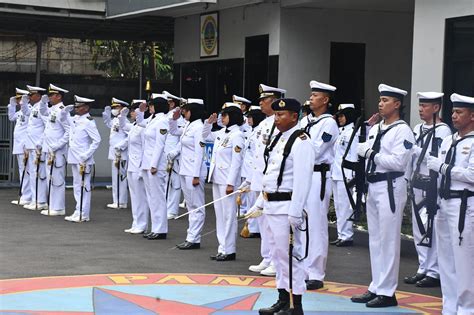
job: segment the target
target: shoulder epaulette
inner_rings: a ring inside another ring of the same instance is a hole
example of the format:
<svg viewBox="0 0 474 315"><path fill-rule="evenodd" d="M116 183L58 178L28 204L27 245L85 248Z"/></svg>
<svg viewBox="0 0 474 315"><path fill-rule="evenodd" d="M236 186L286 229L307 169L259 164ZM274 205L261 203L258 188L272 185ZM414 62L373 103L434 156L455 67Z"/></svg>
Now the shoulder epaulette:
<svg viewBox="0 0 474 315"><path fill-rule="evenodd" d="M95 119L91 116L87 116L87 119L92 121L93 120Z"/></svg>
<svg viewBox="0 0 474 315"><path fill-rule="evenodd" d="M63 109L66 108L62 105L59 106L60 109Z"/></svg>

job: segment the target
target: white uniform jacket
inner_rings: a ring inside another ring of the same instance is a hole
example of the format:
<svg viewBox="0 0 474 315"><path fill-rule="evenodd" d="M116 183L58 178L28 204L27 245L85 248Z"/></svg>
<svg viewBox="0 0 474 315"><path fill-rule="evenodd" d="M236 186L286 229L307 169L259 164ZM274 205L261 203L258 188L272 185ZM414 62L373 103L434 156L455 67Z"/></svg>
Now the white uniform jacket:
<svg viewBox="0 0 474 315"><path fill-rule="evenodd" d="M109 113L103 111L102 115L104 123L110 130L109 145L108 160L115 160L116 156L115 155L115 146L122 141L127 138L128 132L131 126L129 126L130 124L128 123L127 127L121 126L120 119L121 114L120 114L112 119ZM124 150L121 154L121 160L128 160L127 154L127 150Z"/></svg>
<svg viewBox="0 0 474 315"><path fill-rule="evenodd" d="M334 160L333 164L331 168L331 175L333 180L343 180L342 169L342 160L347 148L349 141L354 129L354 122L339 128L340 133L336 140L335 145L335 153ZM346 157L346 160L353 162L358 162L357 145L358 147L360 129L356 134ZM348 180L353 178L354 172L348 169L344 169L344 172Z"/></svg>
<svg viewBox="0 0 474 315"><path fill-rule="evenodd" d="M323 164L327 164L331 165L334 161L334 145L339 134L339 130L336 122L330 114L322 114L311 122L315 124L310 128L309 133L311 137L311 142L313 146L315 153L315 158L314 165Z"/></svg>
<svg viewBox="0 0 474 315"><path fill-rule="evenodd" d="M127 169L128 172L141 172L141 165L143 154L144 134L145 128L141 126L136 123L133 123L131 129L129 130L128 137L123 141L116 145L121 151L128 150L128 157L129 157Z"/></svg>
<svg viewBox="0 0 474 315"><path fill-rule="evenodd" d="M253 170L254 172L253 165L253 160L255 153L255 145L256 147L255 140L256 140L255 135L255 129L251 129L245 132L244 133L245 145L244 152L242 169L241 173L241 177L245 178L246 179L251 179L252 175Z"/></svg>
<svg viewBox="0 0 474 315"><path fill-rule="evenodd" d="M379 153L375 155L374 160L376 166L375 173L400 172L404 172L406 180L411 173L411 167L412 148L415 142L415 139L412 131L408 125L402 120L398 120L389 125L383 124L383 121L370 129L365 146L367 148L371 148L373 145L379 130L384 130L396 124L393 128L386 133L382 138L381 145Z"/></svg>
<svg viewBox="0 0 474 315"><path fill-rule="evenodd" d="M25 141L27 137L27 132L29 109L30 105L28 103L24 104L21 104L20 110L16 111L16 105L8 104L8 116L9 120L16 123L14 128L13 139L13 149L12 154L23 154L25 150Z"/></svg>
<svg viewBox="0 0 474 315"><path fill-rule="evenodd" d="M29 118L28 121L27 135L25 139L25 148L31 150L35 149L37 144L41 144L42 137L38 136L43 134L47 118L41 115L40 114L40 109L41 101L33 105L28 111Z"/></svg>
<svg viewBox="0 0 474 315"><path fill-rule="evenodd" d="M176 135L180 135L180 140L176 149L179 155L179 175L195 177L205 177L207 172L207 168L204 161L204 150L205 144L202 139L203 123L200 119L190 122L186 122L185 128L179 128L177 120L170 120L169 124L170 126L170 133Z"/></svg>
<svg viewBox="0 0 474 315"><path fill-rule="evenodd" d="M284 132L278 142L270 153L266 172L263 176L262 184L263 192L270 193L279 192L292 192L291 201L270 202L265 200L263 193L260 194L256 202L256 207L263 208L264 214L285 214L296 217L302 217L304 208L311 186L315 154L309 140L308 136L304 134L296 139L286 160L282 178L281 186L277 188L277 181L280 171L281 163L283 159L283 150L289 138L294 131L300 129L298 125Z"/></svg>
<svg viewBox="0 0 474 315"><path fill-rule="evenodd" d="M40 114L46 117L46 124L44 132L43 143L43 151L51 151L56 152L56 155L61 154L67 154L67 144L69 141L69 126L66 121L61 121L61 114L64 110L64 106L62 102L59 103L48 108L46 103L41 102L40 107Z"/></svg>
<svg viewBox="0 0 474 315"><path fill-rule="evenodd" d="M79 164L84 162L88 165L91 165L95 163L93 157L94 152L96 151L100 144L101 138L94 120L89 113L82 115L76 115L72 117L67 113L66 119L69 126L69 147L67 160L69 164Z"/></svg>
<svg viewBox="0 0 474 315"><path fill-rule="evenodd" d="M143 122L147 122L144 134L143 156L141 166L141 170L149 170L153 167L160 171L166 171L167 161L164 151L165 143L169 128L169 124L167 116L163 113L159 113L148 117L150 118Z"/></svg>
<svg viewBox="0 0 474 315"><path fill-rule="evenodd" d="M263 171L265 167L264 152L266 146L269 141L273 139L279 132L277 128L274 128L272 135L270 136L274 122L274 115L267 117L253 130L255 131L254 136L255 149L252 162L253 166L252 175L250 180L251 184L251 191L262 191L262 185Z"/></svg>
<svg viewBox="0 0 474 315"><path fill-rule="evenodd" d="M207 123L206 121L203 128L202 137L207 140L214 141L213 151L210 164L209 175L209 180L216 184L236 186L240 185L240 177L243 158L243 151L245 146L243 133L238 125L234 125L215 132L211 132L212 125Z"/></svg>

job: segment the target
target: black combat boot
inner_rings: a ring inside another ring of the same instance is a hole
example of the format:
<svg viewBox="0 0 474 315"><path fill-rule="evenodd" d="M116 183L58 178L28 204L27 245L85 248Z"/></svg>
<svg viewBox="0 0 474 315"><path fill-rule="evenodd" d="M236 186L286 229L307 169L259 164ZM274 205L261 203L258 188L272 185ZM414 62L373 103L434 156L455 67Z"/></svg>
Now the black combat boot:
<svg viewBox="0 0 474 315"><path fill-rule="evenodd" d="M304 315L302 307L302 295L297 295L293 294L293 309L290 309L290 304L287 305L289 306L285 308L274 314L279 315Z"/></svg>
<svg viewBox="0 0 474 315"><path fill-rule="evenodd" d="M259 309L259 315L273 315L273 314L278 312L281 310L289 307L289 293L284 289L278 289L279 295L277 302L270 307L269 308L265 308Z"/></svg>

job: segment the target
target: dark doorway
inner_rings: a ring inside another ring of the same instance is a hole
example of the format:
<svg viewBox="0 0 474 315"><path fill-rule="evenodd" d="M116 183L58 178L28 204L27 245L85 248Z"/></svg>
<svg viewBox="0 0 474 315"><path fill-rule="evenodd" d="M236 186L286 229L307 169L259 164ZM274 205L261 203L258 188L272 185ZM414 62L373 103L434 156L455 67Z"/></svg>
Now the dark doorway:
<svg viewBox="0 0 474 315"><path fill-rule="evenodd" d="M260 83L269 84L269 35L260 35L258 36L246 37L245 44L245 97L253 101L257 99L258 93L258 86Z"/></svg>
<svg viewBox="0 0 474 315"><path fill-rule="evenodd" d="M443 79L444 101L442 116L444 121L452 126L451 114L452 108L452 104L450 100L450 94L456 93L468 96L474 96L474 16L467 16L467 17L448 19L446 21L445 44L444 75Z"/></svg>
<svg viewBox="0 0 474 315"><path fill-rule="evenodd" d="M334 99L332 101L333 105L336 106L342 103L351 103L355 104L356 108L360 108L361 105L364 99L365 79L365 44L361 43L343 43L331 42L330 69L330 84L336 86L337 88Z"/></svg>

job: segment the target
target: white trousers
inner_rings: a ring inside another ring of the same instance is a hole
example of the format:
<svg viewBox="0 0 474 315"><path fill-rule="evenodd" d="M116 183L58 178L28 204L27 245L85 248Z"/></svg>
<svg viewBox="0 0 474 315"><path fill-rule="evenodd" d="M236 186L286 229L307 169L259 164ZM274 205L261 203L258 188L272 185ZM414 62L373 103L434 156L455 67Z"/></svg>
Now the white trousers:
<svg viewBox="0 0 474 315"><path fill-rule="evenodd" d="M84 180L84 188L82 188L82 176L80 173L80 164L71 164L71 166L73 177L73 188L74 196L76 204L75 210L73 216L79 216L81 211L81 199L82 201L82 219L90 219L90 208L91 198L91 185L90 183L91 179L91 175L92 165L87 165L85 169ZM82 191L82 200L81 197L81 189Z"/></svg>
<svg viewBox="0 0 474 315"><path fill-rule="evenodd" d="M407 198L407 181L402 177L393 180L395 208L395 212L392 213L390 206L387 181L383 181L369 184L366 207L369 238L369 245L371 266L372 280L369 286L369 291L378 295L393 296L398 284L398 280L400 257L400 236L403 213Z"/></svg>
<svg viewBox="0 0 474 315"><path fill-rule="evenodd" d="M46 161L47 165L47 178L48 186L51 180L51 187L49 193L49 202L48 200L50 210L58 211L65 210L65 183L66 161L64 154L56 154L54 162L54 165L50 165ZM51 154L47 153L47 161L49 160Z"/></svg>
<svg viewBox="0 0 474 315"><path fill-rule="evenodd" d="M474 314L474 269L473 265L474 257L474 196L468 199L464 230L462 234L463 239L460 246L458 226L461 199L451 199L447 200L441 199L440 208L435 218L435 222L438 251L438 260L443 300L443 314L450 315L456 314L461 315Z"/></svg>
<svg viewBox="0 0 474 315"><path fill-rule="evenodd" d="M289 270L289 237L290 225L288 219L288 215L274 215L264 214L265 219L268 223L266 226L267 230L266 234L268 235L272 244L273 244L271 253L273 262L276 270L276 285L277 289L286 289L288 292L290 287ZM302 295L306 290L306 286L305 281L306 277L306 273L304 265L304 261L298 261L297 259L293 258L292 263L293 269L292 276L293 294ZM293 257L295 257L302 258L304 255L303 245L304 241L304 233L298 230L294 230L294 242Z"/></svg>
<svg viewBox="0 0 474 315"><path fill-rule="evenodd" d="M28 174L28 166L27 168L24 175L23 180L21 191L21 196L20 200L23 201L32 201L33 196L32 195L30 178L31 174ZM25 160L24 162L25 155L23 154L16 154L18 165L20 184L22 179L23 173L25 169ZM33 156L29 156L28 161L27 167L30 162L31 162Z"/></svg>
<svg viewBox="0 0 474 315"><path fill-rule="evenodd" d="M353 222L348 220L353 212L345 186L344 181L339 180L335 180L332 182L333 190L333 194L334 204L337 220L337 225L338 239L345 240L353 240Z"/></svg>
<svg viewBox="0 0 474 315"><path fill-rule="evenodd" d="M420 232L416 220L414 210L412 212L412 224L413 236L416 250L418 255L419 267L416 273L425 274L434 278L439 279L438 256L437 252L436 239L436 230L433 225L432 247L420 246L416 245L421 241L423 234L422 236ZM419 189L413 189L416 203L421 202L424 197L423 191ZM426 208L422 207L419 212L426 231L427 223L427 217Z"/></svg>
<svg viewBox="0 0 474 315"><path fill-rule="evenodd" d="M141 172L127 172L128 184L130 192L131 205L132 215L132 224L131 228L143 230L147 229L147 223L150 210L148 206L144 181Z"/></svg>
<svg viewBox="0 0 474 315"><path fill-rule="evenodd" d="M142 176L144 181L147 200L150 211L151 225L151 233L168 233L168 225L166 204L165 195L165 176L163 171L159 171L153 175L151 173L149 170L142 170Z"/></svg>
<svg viewBox="0 0 474 315"><path fill-rule="evenodd" d="M263 215L258 217L257 216L257 221L261 235L261 247L260 252L263 259L264 264L268 266L272 263L272 249L274 246L274 239L269 234L270 229L268 225L267 215Z"/></svg>
<svg viewBox="0 0 474 315"><path fill-rule="evenodd" d="M119 201L118 198L117 190L119 179L117 175L118 171L117 167L115 165L115 161L111 161L112 171L112 191L113 203L127 204L128 200L128 181L126 176L127 172L127 168L128 162L127 160L121 160L120 167L120 176Z"/></svg>
<svg viewBox="0 0 474 315"><path fill-rule="evenodd" d="M47 193L48 185L46 171L46 153L41 153L41 161L39 165L39 171L37 175L37 166L35 163L37 156L36 150L28 150L30 158L28 162L29 178L32 196L31 202L38 202L38 204L47 203ZM37 177L38 179L38 196L36 199L36 187Z"/></svg>
<svg viewBox="0 0 474 315"><path fill-rule="evenodd" d="M216 232L219 245L218 248L218 253L227 254L236 253L237 220L236 215L237 212L236 195L234 195L214 203L215 214L216 218ZM213 184L212 188L214 200L226 196L226 185Z"/></svg>
<svg viewBox="0 0 474 315"><path fill-rule="evenodd" d="M187 211L191 211L205 204L204 184L205 178L200 178L199 185L195 186L192 185L193 177L191 176L180 175L181 185L184 197L186 203ZM193 243L201 243L201 235L205 220L205 209L203 208L188 215L188 219L189 225L187 231L186 241Z"/></svg>
<svg viewBox="0 0 474 315"><path fill-rule="evenodd" d="M328 219L327 219L331 189L331 180L329 176L326 179L326 184L325 195L322 201L320 197L321 181L321 172L313 172L311 191L308 197L306 205L306 210L308 215L309 229L309 257L305 260L306 272L307 270L309 280L318 280L323 281L325 277L325 273L328 253L328 248L329 242L328 237Z"/></svg>
<svg viewBox="0 0 474 315"><path fill-rule="evenodd" d="M247 193L243 193L242 196L243 198L245 195L245 200L246 204L245 209L245 213L255 204L258 194L257 192L253 191L248 191ZM258 220L257 218L250 218L247 220L248 224L248 228L250 233L260 233L259 225ZM241 210L241 214L245 214L242 210L243 205L242 203Z"/></svg>
<svg viewBox="0 0 474 315"><path fill-rule="evenodd" d="M169 174L170 173L166 173L165 183L168 186L164 188L168 190L167 197L167 215L178 215L179 211L179 206L181 195L181 191L180 176L173 170L171 174L171 180Z"/></svg>

